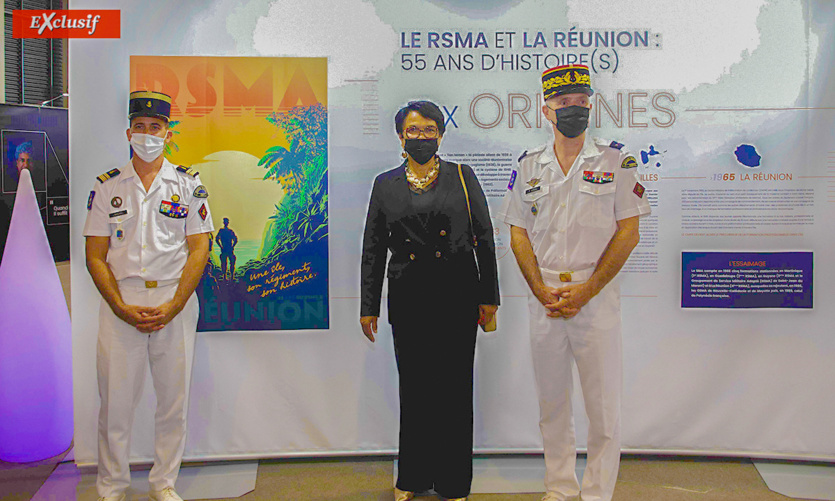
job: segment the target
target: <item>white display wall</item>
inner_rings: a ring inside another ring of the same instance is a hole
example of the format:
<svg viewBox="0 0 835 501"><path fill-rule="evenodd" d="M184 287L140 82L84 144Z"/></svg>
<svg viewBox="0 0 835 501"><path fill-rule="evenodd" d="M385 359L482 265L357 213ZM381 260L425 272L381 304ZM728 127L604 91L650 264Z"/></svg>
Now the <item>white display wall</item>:
<svg viewBox="0 0 835 501"><path fill-rule="evenodd" d="M99 296L84 267L83 227L87 195L97 175L127 162L126 119L130 55L327 56L329 81L330 330L198 333L195 359L186 458L199 459L387 453L397 450L398 389L390 329L383 320L376 345L365 340L358 325L360 242L371 183L377 174L400 163L400 151L392 115L407 101L424 97L443 105L451 117L440 155L474 165L496 213L516 157L551 137L538 112L540 65L582 61L592 66L596 97L591 133L622 142L635 154L654 214L642 221L642 242L621 274L624 320L623 442L625 450L834 460L835 354L832 253L835 207L835 4L822 0L667 1L535 0L469 2L462 0L231 1L126 2L75 0L72 9L121 9L122 37L111 40L71 40L69 65L74 364L76 461L96 462L96 337ZM498 332L479 336L476 367L476 448L485 452L533 452L541 448L527 328L526 287L508 247L508 227L497 224L502 301ZM722 309L681 307L682 251L768 252L795 251L814 254L813 308ZM153 396L149 379L135 422L132 454L137 461L152 458ZM742 144L758 152L759 165L750 166L736 153ZM585 444L586 424L581 404L576 410L579 445ZM753 205L734 205L754 196Z"/></svg>

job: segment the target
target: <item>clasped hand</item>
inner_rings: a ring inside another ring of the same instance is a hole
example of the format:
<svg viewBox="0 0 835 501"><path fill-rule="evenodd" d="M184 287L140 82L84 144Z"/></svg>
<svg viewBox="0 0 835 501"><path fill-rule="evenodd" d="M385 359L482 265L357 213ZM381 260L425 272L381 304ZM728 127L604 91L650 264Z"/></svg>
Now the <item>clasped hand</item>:
<svg viewBox="0 0 835 501"><path fill-rule="evenodd" d="M545 293L539 298L544 307L549 310L548 316L552 318L561 318L568 319L574 317L590 300L594 295L590 285L586 282L582 283L572 284L557 288L546 287Z"/></svg>
<svg viewBox="0 0 835 501"><path fill-rule="evenodd" d="M125 305L116 312L117 316L127 323L137 328L140 332L147 333L151 333L160 330L174 318L178 314L181 309L172 300L155 307L151 307L132 305Z"/></svg>

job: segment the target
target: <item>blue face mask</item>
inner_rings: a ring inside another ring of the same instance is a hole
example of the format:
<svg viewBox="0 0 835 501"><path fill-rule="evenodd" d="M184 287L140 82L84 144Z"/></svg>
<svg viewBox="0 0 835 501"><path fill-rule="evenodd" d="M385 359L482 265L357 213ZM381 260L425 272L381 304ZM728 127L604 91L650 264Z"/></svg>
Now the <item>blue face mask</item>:
<svg viewBox="0 0 835 501"><path fill-rule="evenodd" d="M573 138L578 136L584 132L587 128L589 119L590 109L582 106L575 105L554 110L556 114L557 120L556 127L559 132L568 138Z"/></svg>

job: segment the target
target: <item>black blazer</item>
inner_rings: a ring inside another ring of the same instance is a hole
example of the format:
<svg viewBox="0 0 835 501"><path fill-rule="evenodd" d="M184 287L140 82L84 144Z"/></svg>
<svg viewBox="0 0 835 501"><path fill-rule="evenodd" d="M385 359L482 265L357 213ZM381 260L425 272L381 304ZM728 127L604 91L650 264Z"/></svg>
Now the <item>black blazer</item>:
<svg viewBox="0 0 835 501"><path fill-rule="evenodd" d="M469 196L473 221L471 229L464 191L458 173L458 165L441 160L435 202L427 220L422 220L413 207L411 194L405 174L406 163L377 176L372 190L364 233L361 273L361 316L379 316L381 296L387 253L391 251L387 274L389 281L388 302L390 323L415 313L432 315L433 311L419 311L421 306L428 308L451 304L500 304L493 229L485 196L470 166L461 165ZM476 248L477 264L473 257L473 233L478 243ZM427 303L426 298L436 298L436 304Z"/></svg>

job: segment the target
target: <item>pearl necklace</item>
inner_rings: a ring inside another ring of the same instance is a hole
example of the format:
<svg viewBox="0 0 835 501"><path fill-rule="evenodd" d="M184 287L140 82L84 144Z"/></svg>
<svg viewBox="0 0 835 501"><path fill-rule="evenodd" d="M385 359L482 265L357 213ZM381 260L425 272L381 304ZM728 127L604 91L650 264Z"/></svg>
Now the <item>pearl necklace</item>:
<svg viewBox="0 0 835 501"><path fill-rule="evenodd" d="M425 192L437 178L439 171L439 162L436 156L435 161L433 166L429 170L425 176L420 178L413 172L411 168L407 166L406 171L406 177L409 184L413 191L420 193Z"/></svg>

